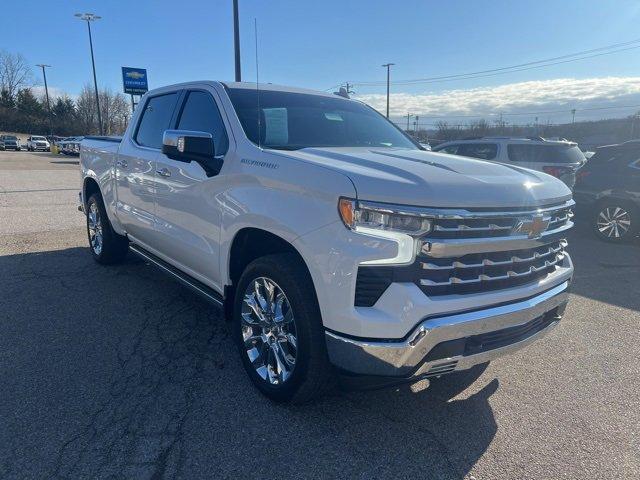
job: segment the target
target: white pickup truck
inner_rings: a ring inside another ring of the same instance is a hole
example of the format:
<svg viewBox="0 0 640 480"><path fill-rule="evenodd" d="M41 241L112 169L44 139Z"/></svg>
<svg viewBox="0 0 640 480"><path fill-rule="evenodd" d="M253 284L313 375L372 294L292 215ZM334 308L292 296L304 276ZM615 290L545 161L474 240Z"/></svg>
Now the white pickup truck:
<svg viewBox="0 0 640 480"><path fill-rule="evenodd" d="M480 160L428 152L367 105L336 95L270 85L206 82L173 85L148 92L141 101L123 138L87 137L82 143L80 209L86 213L90 249L95 260L105 265L122 261L130 249L222 307L231 326L245 369L258 390L278 401L304 402L322 393L334 378L370 379L375 383L409 382L428 377L444 383L449 374L488 362L534 341L558 324L566 306L573 269L564 238L572 223L572 193L562 182L544 173Z"/></svg>

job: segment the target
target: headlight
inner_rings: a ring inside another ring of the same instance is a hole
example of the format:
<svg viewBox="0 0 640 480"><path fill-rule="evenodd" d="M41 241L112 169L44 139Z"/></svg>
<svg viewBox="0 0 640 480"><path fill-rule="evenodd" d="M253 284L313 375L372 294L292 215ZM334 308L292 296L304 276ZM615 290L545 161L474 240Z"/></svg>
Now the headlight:
<svg viewBox="0 0 640 480"><path fill-rule="evenodd" d="M402 233L412 236L418 236L426 234L431 230L432 222L430 218L424 215L411 211L411 207L404 207L400 205L383 204L358 201L341 197L339 201L339 210L343 223L351 230L370 229Z"/></svg>

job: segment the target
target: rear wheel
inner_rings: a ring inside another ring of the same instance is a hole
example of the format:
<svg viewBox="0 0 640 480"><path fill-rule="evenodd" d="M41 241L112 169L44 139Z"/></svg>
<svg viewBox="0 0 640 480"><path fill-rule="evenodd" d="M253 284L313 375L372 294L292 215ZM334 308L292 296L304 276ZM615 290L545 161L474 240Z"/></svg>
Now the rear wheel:
<svg viewBox="0 0 640 480"><path fill-rule="evenodd" d="M241 356L244 368L255 386L270 399L280 402L305 403L321 395L331 384L332 374L327 354L323 328L313 285L306 269L294 254L277 254L259 258L248 265L238 283L234 309L233 334Z"/></svg>
<svg viewBox="0 0 640 480"><path fill-rule="evenodd" d="M90 249L93 257L98 263L105 264L112 264L119 263L125 258L128 248L128 241L126 237L119 235L114 231L108 218L106 212L102 198L99 193L95 193L89 197L87 204L87 231Z"/></svg>
<svg viewBox="0 0 640 480"><path fill-rule="evenodd" d="M603 240L611 242L624 242L630 240L637 234L640 229L640 218L635 207L623 201L611 200L607 200L597 205L592 222L592 227L596 235Z"/></svg>

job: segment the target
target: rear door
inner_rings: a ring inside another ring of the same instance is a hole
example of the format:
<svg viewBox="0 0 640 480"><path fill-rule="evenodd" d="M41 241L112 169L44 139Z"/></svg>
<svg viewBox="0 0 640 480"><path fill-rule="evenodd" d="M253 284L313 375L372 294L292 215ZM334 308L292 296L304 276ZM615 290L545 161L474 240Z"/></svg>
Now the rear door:
<svg viewBox="0 0 640 480"><path fill-rule="evenodd" d="M178 102L178 92L169 92L147 98L137 124L131 137L123 139L116 162L117 215L128 234L139 243L148 248L153 245L155 226L155 163L161 149L163 133L169 126Z"/></svg>
<svg viewBox="0 0 640 480"><path fill-rule="evenodd" d="M220 174L208 177L202 166L194 161L189 163L171 159L161 153L157 157L155 187L157 230L157 243L166 260L197 279L214 288L220 290L219 246L222 211L222 201L219 194L225 190L224 165ZM181 130L196 131L210 133L213 138L216 157L224 160L229 148L229 138L217 93L212 89L186 89L172 127Z"/></svg>

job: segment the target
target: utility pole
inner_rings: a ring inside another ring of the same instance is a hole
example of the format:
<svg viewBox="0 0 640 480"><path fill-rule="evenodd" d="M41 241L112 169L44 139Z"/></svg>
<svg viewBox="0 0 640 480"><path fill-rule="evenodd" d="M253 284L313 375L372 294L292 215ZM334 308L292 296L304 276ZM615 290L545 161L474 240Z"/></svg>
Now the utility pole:
<svg viewBox="0 0 640 480"><path fill-rule="evenodd" d="M417 134L419 123L419 116L417 115L415 115L415 131Z"/></svg>
<svg viewBox="0 0 640 480"><path fill-rule="evenodd" d="M90 25L92 21L98 20L103 18L99 16L92 13L76 13L75 16L82 20L87 22L88 31L89 35L91 57L93 72L94 83L95 93L97 112L99 131L100 135L103 135L103 129L102 122L99 99L98 89L95 66L91 29Z"/></svg>
<svg viewBox="0 0 640 480"><path fill-rule="evenodd" d="M410 113L407 113L407 126L406 130L408 133L410 126L410 118L414 115Z"/></svg>
<svg viewBox="0 0 640 480"><path fill-rule="evenodd" d="M233 10L234 32L234 44L235 66L235 81L240 83L241 79L240 47L239 23L238 4L238 0L233 0Z"/></svg>
<svg viewBox="0 0 640 480"><path fill-rule="evenodd" d="M576 110L575 108L571 110L572 116L572 124L576 123L575 122L575 116Z"/></svg>
<svg viewBox="0 0 640 480"><path fill-rule="evenodd" d="M389 119L389 107L390 85L390 67L396 64L392 63L386 63L388 64L383 64L382 67L386 67L387 71L387 81L386 85L387 89L386 104L386 118Z"/></svg>
<svg viewBox="0 0 640 480"><path fill-rule="evenodd" d="M49 132L50 136L54 135L53 134L52 122L51 113L50 101L48 92L48 88L45 68L51 68L51 65L42 64L38 64L35 66L41 67L43 75L45 88L45 92L47 105L48 114Z"/></svg>

